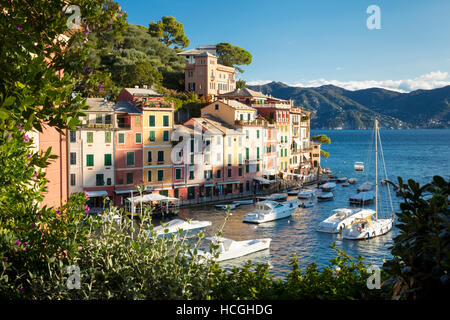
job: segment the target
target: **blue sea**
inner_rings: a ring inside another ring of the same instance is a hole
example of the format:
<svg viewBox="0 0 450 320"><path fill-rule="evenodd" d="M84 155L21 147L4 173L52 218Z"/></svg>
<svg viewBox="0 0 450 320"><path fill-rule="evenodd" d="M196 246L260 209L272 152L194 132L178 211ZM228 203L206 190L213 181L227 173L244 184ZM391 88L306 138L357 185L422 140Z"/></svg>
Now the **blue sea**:
<svg viewBox="0 0 450 320"><path fill-rule="evenodd" d="M325 134L331 139L331 144L322 146L331 156L327 159L322 159L322 167L328 167L339 177L343 176L357 178L358 184L347 187L337 184L334 201L317 203L311 208L298 208L291 217L259 225L246 224L241 221L245 213L253 209L253 205L242 206L233 211L229 221L225 224L223 236L236 240L241 240L271 237L272 241L270 249L241 258L222 263L223 267L241 266L248 260L257 263L268 263L274 276L281 278L290 270L289 262L293 254L297 255L302 268L315 261L319 267L327 266L330 259L336 258L336 252L330 247L332 243L354 257L363 256L366 263L381 266L384 260L390 258L390 248L398 231L395 227L386 235L368 240L356 241L342 239L340 235L318 233L316 229L318 223L331 215L334 208L349 207L348 200L350 196L356 194L356 187L365 180L374 181L374 154L369 151L373 135L372 130L312 130L310 135ZM422 184L431 181L434 174L450 179L450 130L381 130L380 134L388 178L396 183L398 175L406 181L412 178ZM181 209L180 217L201 220L210 220L214 224L205 231L210 236L224 223L225 213L211 206L207 206ZM366 166L365 172L355 172L352 165L357 161L363 161ZM399 211L400 198L396 197L394 192L393 197L394 211ZM388 201L379 207L388 211ZM386 190L380 189L382 195L387 196ZM373 209L373 204L367 206ZM371 167L373 172L369 172Z"/></svg>

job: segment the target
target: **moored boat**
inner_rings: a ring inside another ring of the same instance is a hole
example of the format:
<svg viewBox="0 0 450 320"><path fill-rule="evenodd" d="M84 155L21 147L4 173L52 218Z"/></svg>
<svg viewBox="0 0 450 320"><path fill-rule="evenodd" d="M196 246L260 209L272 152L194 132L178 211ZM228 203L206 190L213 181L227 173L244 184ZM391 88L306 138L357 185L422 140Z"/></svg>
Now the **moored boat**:
<svg viewBox="0 0 450 320"><path fill-rule="evenodd" d="M301 199L309 199L315 196L316 192L316 190L312 189L304 189L306 190L301 190L297 195L298 198Z"/></svg>
<svg viewBox="0 0 450 320"><path fill-rule="evenodd" d="M351 184L356 184L357 180L354 178L350 178L349 180L348 178L348 183Z"/></svg>
<svg viewBox="0 0 450 320"><path fill-rule="evenodd" d="M373 191L365 191L367 192L362 192L358 193L355 195L350 197L349 200L350 204L359 205L363 205L374 202L375 194Z"/></svg>
<svg viewBox="0 0 450 320"><path fill-rule="evenodd" d="M343 183L347 181L349 179L346 177L339 177L341 178L337 178L336 181L338 183Z"/></svg>
<svg viewBox="0 0 450 320"><path fill-rule="evenodd" d="M354 165L354 170L357 171L364 171L364 163L362 162L355 162Z"/></svg>
<svg viewBox="0 0 450 320"><path fill-rule="evenodd" d="M366 181L357 188L357 192L364 192L371 191L373 188L373 183L368 181Z"/></svg>
<svg viewBox="0 0 450 320"><path fill-rule="evenodd" d="M209 244L201 247L197 250L197 252L201 259L211 259L217 262L236 258L240 257L256 252L270 248L271 238L266 238L249 240L239 241L235 241L231 239L220 237L209 237L204 239L216 246L218 246L217 250L218 256L213 255L214 252L211 252L211 247Z"/></svg>
<svg viewBox="0 0 450 320"><path fill-rule="evenodd" d="M324 201L330 201L334 200L334 196L332 192L322 192L321 194L317 195L317 200L321 202Z"/></svg>
<svg viewBox="0 0 450 320"><path fill-rule="evenodd" d="M258 202L256 204L255 210L247 213L243 219L243 222L254 223L258 224L271 221L289 217L295 210L298 206L298 200L291 200L284 202L279 202L268 200L264 201Z"/></svg>
<svg viewBox="0 0 450 320"><path fill-rule="evenodd" d="M253 204L253 200L251 199L247 199L249 200L236 200L231 203L237 205L239 206L242 205L248 205Z"/></svg>
<svg viewBox="0 0 450 320"><path fill-rule="evenodd" d="M329 217L321 222L318 226L317 231L321 232L330 233L339 233L344 229L349 226L358 218L362 218L372 214L373 210L367 209L362 209L364 210L358 209L341 208L333 210L334 214Z"/></svg>
<svg viewBox="0 0 450 320"><path fill-rule="evenodd" d="M178 235L182 237L188 237L193 236L199 231L204 229L212 224L210 221L188 220L189 221L179 219L175 219L166 223L162 223L161 225L154 228L152 232L148 230L148 236L151 237L153 236L152 233L158 238L165 237L169 237L174 234Z"/></svg>
<svg viewBox="0 0 450 320"><path fill-rule="evenodd" d="M329 192L335 189L336 185L336 184L332 182L329 182L325 184L320 186L321 190L324 192Z"/></svg>
<svg viewBox="0 0 450 320"><path fill-rule="evenodd" d="M383 152L378 125L378 122L375 118L375 186L375 192L374 196L375 200L375 210L368 216L356 219L353 224L342 231L342 235L344 239L357 240L373 238L388 233L392 228L394 224L394 212L389 186L385 186L387 189L387 195L389 196L391 215L391 217L379 219L378 215L379 211L378 202L378 144L380 147L381 158L384 168L385 180L388 180L386 168L385 166Z"/></svg>
<svg viewBox="0 0 450 320"><path fill-rule="evenodd" d="M275 201L283 201L287 199L287 195L285 194L275 193L268 196L261 196L256 198L257 200L261 200L266 201L264 200Z"/></svg>
<svg viewBox="0 0 450 320"><path fill-rule="evenodd" d="M229 210L227 209L233 210L240 205L233 203L230 204L219 204L215 205L216 208L224 210Z"/></svg>

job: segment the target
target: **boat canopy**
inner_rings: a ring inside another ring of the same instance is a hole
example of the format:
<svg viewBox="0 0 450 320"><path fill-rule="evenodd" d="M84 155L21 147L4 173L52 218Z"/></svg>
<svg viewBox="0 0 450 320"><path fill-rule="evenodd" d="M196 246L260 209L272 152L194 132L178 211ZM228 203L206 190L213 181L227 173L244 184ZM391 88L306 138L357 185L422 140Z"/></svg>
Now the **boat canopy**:
<svg viewBox="0 0 450 320"><path fill-rule="evenodd" d="M266 179L262 177L254 177L254 181L255 180L262 183L263 184L267 184L265 185L271 184L270 180Z"/></svg>

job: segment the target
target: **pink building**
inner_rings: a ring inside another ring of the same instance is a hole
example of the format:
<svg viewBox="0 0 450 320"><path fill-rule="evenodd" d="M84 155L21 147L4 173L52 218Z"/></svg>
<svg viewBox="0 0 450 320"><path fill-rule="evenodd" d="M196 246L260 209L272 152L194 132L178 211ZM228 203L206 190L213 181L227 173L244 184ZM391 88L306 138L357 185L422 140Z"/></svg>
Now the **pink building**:
<svg viewBox="0 0 450 320"><path fill-rule="evenodd" d="M144 184L143 177L143 128L142 111L136 107L129 101L119 101L114 105L117 122L117 129L115 137L115 190L114 205L124 205L124 199L131 196L132 193L136 195L137 191L136 186Z"/></svg>

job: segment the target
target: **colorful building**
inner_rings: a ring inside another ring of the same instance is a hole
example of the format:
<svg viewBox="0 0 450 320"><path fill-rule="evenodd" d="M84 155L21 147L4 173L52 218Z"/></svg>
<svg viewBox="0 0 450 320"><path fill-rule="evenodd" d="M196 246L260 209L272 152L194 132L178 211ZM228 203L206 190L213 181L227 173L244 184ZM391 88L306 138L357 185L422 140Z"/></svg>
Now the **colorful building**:
<svg viewBox="0 0 450 320"><path fill-rule="evenodd" d="M217 62L217 57L214 46L210 47L202 47L181 52L177 54L186 57L185 78L185 91L193 91L208 101L212 101L217 95L231 91L233 91L236 87L236 82L235 78L236 72L234 68L222 65Z"/></svg>
<svg viewBox="0 0 450 320"><path fill-rule="evenodd" d="M118 97L118 101L129 101L140 109L143 115L142 123L143 127L143 181L146 191L154 192L158 192L165 195L173 196L173 181L172 176L173 168L171 156L172 148L171 138L173 129L174 110L173 103L166 101L162 95L153 90L154 89L142 88L124 88Z"/></svg>

